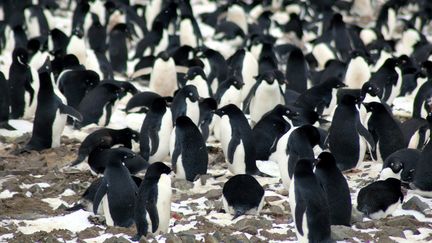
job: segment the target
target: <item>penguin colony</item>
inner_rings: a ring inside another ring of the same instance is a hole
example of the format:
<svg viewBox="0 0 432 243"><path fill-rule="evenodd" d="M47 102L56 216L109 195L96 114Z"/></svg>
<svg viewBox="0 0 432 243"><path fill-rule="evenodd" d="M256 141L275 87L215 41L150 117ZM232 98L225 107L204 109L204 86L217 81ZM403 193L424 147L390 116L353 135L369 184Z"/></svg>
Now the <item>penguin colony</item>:
<svg viewBox="0 0 432 243"><path fill-rule="evenodd" d="M432 14L432 3L426 0L352 1L327 0L257 1L218 1L213 12L197 12L192 1L186 0L71 0L64 6L50 0L28 1L5 0L0 2L2 17L0 39L0 49L3 59L0 75L0 125L2 129L14 130L8 119L28 119L33 121L33 131L30 141L16 153L61 146L60 137L66 125L81 130L92 124L101 127L84 138L72 167L87 160L92 172L99 175L71 211L88 206L89 210L105 216L107 225L127 227L135 224L137 233L133 240L138 240L149 233L166 233L169 228L171 196L171 176L194 182L207 173L209 162L206 142L212 139L220 142L229 173L233 175L224 185L222 199L225 211L235 218L245 214L259 214L264 202L264 189L255 178L268 176L257 168L256 160L271 160L278 163L283 186L289 191L289 202L298 240L302 242L331 242L331 225L350 225L352 200L356 202L355 208L368 217L376 219L389 216L403 201L402 185L425 197L432 197L432 143L430 138L432 126L432 45L427 38ZM358 170L367 156L383 166L380 178L360 190L357 198L351 199L346 179L342 173ZM125 112L146 114L140 129L105 129L122 98L128 99ZM391 111L397 96L412 99L412 116L402 122ZM61 10L71 12L71 28L67 31L56 28L52 17ZM133 142L139 142L139 149L133 151ZM204 28L212 33L209 37L202 34Z"/></svg>

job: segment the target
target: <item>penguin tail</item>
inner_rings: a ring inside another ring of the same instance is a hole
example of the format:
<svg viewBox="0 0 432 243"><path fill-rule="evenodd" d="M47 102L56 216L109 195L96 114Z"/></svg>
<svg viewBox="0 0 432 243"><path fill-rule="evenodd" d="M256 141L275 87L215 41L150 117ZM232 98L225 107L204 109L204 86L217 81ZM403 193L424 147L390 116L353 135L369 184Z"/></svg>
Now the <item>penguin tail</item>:
<svg viewBox="0 0 432 243"><path fill-rule="evenodd" d="M233 220L245 214L246 212L247 211L242 208L237 208L236 207L234 216L232 220Z"/></svg>
<svg viewBox="0 0 432 243"><path fill-rule="evenodd" d="M83 161L84 161L85 157L80 155L74 162L73 160L69 166L70 167L75 166L79 164Z"/></svg>
<svg viewBox="0 0 432 243"><path fill-rule="evenodd" d="M135 242L136 241L140 241L140 240L142 236L141 235L137 233L136 235L130 238L130 240Z"/></svg>
<svg viewBox="0 0 432 243"><path fill-rule="evenodd" d="M0 125L0 129L4 129L12 131L16 130L16 128L12 127L7 121L5 122L1 122Z"/></svg>
<svg viewBox="0 0 432 243"><path fill-rule="evenodd" d="M72 212L77 211L81 209L85 209L85 206L80 203L79 203L75 204L75 205L71 207L66 209L65 211L70 212Z"/></svg>

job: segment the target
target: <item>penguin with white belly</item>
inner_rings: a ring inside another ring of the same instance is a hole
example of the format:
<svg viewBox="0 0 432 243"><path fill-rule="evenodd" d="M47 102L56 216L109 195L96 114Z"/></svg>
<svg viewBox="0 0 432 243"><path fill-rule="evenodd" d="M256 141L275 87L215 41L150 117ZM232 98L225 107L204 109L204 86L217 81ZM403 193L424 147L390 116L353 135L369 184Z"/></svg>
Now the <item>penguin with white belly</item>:
<svg viewBox="0 0 432 243"><path fill-rule="evenodd" d="M220 123L220 136L219 134L221 144L228 166L229 171L233 174L248 174L252 175L261 173L256 166L254 142L251 129L246 118L241 110L237 106L230 104L215 111L215 114L221 118Z"/></svg>
<svg viewBox="0 0 432 243"><path fill-rule="evenodd" d="M152 70L150 76L149 89L157 93L162 96L173 96L174 92L178 87L176 68L176 65L173 58L169 56L168 52L163 51L159 55L154 62Z"/></svg>
<svg viewBox="0 0 432 243"><path fill-rule="evenodd" d="M176 95L174 96L171 108L172 113L173 123L175 123L176 119L181 116L186 116L190 117L194 124L198 125L199 119L199 97L198 92L196 87L192 85L187 85L177 91Z"/></svg>
<svg viewBox="0 0 432 243"><path fill-rule="evenodd" d="M192 85L196 87L198 92L198 95L203 98L208 98L212 95L210 87L203 69L202 68L198 66L193 66L195 67L190 67L184 78L186 81L185 85Z"/></svg>
<svg viewBox="0 0 432 243"><path fill-rule="evenodd" d="M171 147L170 152L171 156L172 168L176 175L176 178L185 179L192 182L198 179L202 175L207 174L208 160L208 154L206 144L199 130L189 117L185 116L181 116L176 119L175 127L173 131L176 135L171 137Z"/></svg>
<svg viewBox="0 0 432 243"><path fill-rule="evenodd" d="M154 162L147 170L143 180L139 187L135 202L134 211L134 218L137 230L137 234L130 240L139 241L142 236L147 236L148 232L155 233L153 234L165 233L168 231L169 223L171 216L171 199L172 193L170 173L171 173L171 169L166 165L161 162Z"/></svg>
<svg viewBox="0 0 432 243"><path fill-rule="evenodd" d="M51 67L49 59L47 58L46 62L39 71L40 86L40 90L37 97L38 101L33 127L32 136L30 140L25 146L24 150L35 150L39 151L45 149L60 146L60 138L66 123L67 115L68 115L80 121L82 120L81 114L73 108L66 105L66 99L60 92L52 79Z"/></svg>
<svg viewBox="0 0 432 243"><path fill-rule="evenodd" d="M245 105L244 109L249 110L250 112L252 124L256 124L261 118L264 114L273 109L276 105L285 103L285 100L281 85L277 79L275 71L268 71L261 75L257 78L256 83L251 89L249 94L245 100Z"/></svg>
<svg viewBox="0 0 432 243"><path fill-rule="evenodd" d="M155 99L152 103L149 110L144 119L140 132L140 154L147 160L151 163L158 161L163 161L169 154L169 147L167 146L169 143L170 137L173 127L171 110L167 106L166 102L164 98L160 97Z"/></svg>
<svg viewBox="0 0 432 243"><path fill-rule="evenodd" d="M313 171L313 167L314 159L301 159L296 162L295 170L293 172L293 180L289 189L289 202L296 230L297 240L300 242L323 242L328 243L333 242L331 239L331 230L329 208L326 195Z"/></svg>

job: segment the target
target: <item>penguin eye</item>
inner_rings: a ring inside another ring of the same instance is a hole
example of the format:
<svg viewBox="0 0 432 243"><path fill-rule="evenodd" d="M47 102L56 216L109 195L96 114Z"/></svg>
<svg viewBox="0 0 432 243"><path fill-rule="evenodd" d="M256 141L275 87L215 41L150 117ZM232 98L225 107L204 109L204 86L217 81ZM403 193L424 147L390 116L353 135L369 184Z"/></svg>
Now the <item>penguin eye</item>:
<svg viewBox="0 0 432 243"><path fill-rule="evenodd" d="M368 90L372 90L372 87L368 87Z"/></svg>
<svg viewBox="0 0 432 243"><path fill-rule="evenodd" d="M127 159L127 155L126 156L125 154L124 159Z"/></svg>
<svg viewBox="0 0 432 243"><path fill-rule="evenodd" d="M391 164L390 162L390 166L394 166L394 165L393 161Z"/></svg>
<svg viewBox="0 0 432 243"><path fill-rule="evenodd" d="M234 80L234 84L237 84L239 82L235 81Z"/></svg>
<svg viewBox="0 0 432 243"><path fill-rule="evenodd" d="M411 173L413 173L415 170L416 169L412 169L408 171Z"/></svg>
<svg viewBox="0 0 432 243"><path fill-rule="evenodd" d="M286 110L286 114L290 114L290 111L288 110Z"/></svg>
<svg viewBox="0 0 432 243"><path fill-rule="evenodd" d="M191 93L190 91L189 96L192 97L193 95L192 91Z"/></svg>

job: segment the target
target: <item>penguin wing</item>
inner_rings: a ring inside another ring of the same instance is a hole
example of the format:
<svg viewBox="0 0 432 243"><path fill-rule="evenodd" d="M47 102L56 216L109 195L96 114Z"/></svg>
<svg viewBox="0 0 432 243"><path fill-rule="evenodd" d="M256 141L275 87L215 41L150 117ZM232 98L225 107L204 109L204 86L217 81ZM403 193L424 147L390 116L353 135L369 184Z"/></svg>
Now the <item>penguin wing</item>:
<svg viewBox="0 0 432 243"><path fill-rule="evenodd" d="M250 104L250 103L252 99L253 98L258 86L259 86L260 83L256 82L252 87L249 92L244 101L243 111L247 113L249 112Z"/></svg>
<svg viewBox="0 0 432 243"><path fill-rule="evenodd" d="M233 164L234 154L237 148L240 143L240 136L236 130L234 129L231 139L228 146L228 161Z"/></svg>
<svg viewBox="0 0 432 243"><path fill-rule="evenodd" d="M151 221L153 234L158 229L159 223L159 217L157 209L157 197L158 193L156 184L150 190L146 190L144 196L146 199L145 203L147 212L149 215Z"/></svg>
<svg viewBox="0 0 432 243"><path fill-rule="evenodd" d="M149 136L151 144L151 148L150 155L154 155L157 151L159 142L159 137L158 132L154 129L150 129L149 132Z"/></svg>
<svg viewBox="0 0 432 243"><path fill-rule="evenodd" d="M59 106L59 109L60 113L69 115L70 116L76 120L81 121L83 120L83 118L80 112L79 112L74 108L72 107L61 103Z"/></svg>
<svg viewBox="0 0 432 243"><path fill-rule="evenodd" d="M97 214L99 205L100 204L102 199L107 192L107 186L108 188L107 182L105 178L102 178L102 180L100 183L100 185L93 199L93 210L94 214Z"/></svg>
<svg viewBox="0 0 432 243"><path fill-rule="evenodd" d="M376 145L373 137L369 131L362 125L360 121L357 121L356 125L356 129L359 135L366 139L367 143L371 146L372 151L375 151L376 148L375 147Z"/></svg>
<svg viewBox="0 0 432 243"><path fill-rule="evenodd" d="M295 210L295 222L297 231L302 235L304 235L303 228L302 230L303 222L303 215L305 214L306 210L306 202L303 198L300 191L300 188L295 188L295 197L296 201Z"/></svg>

